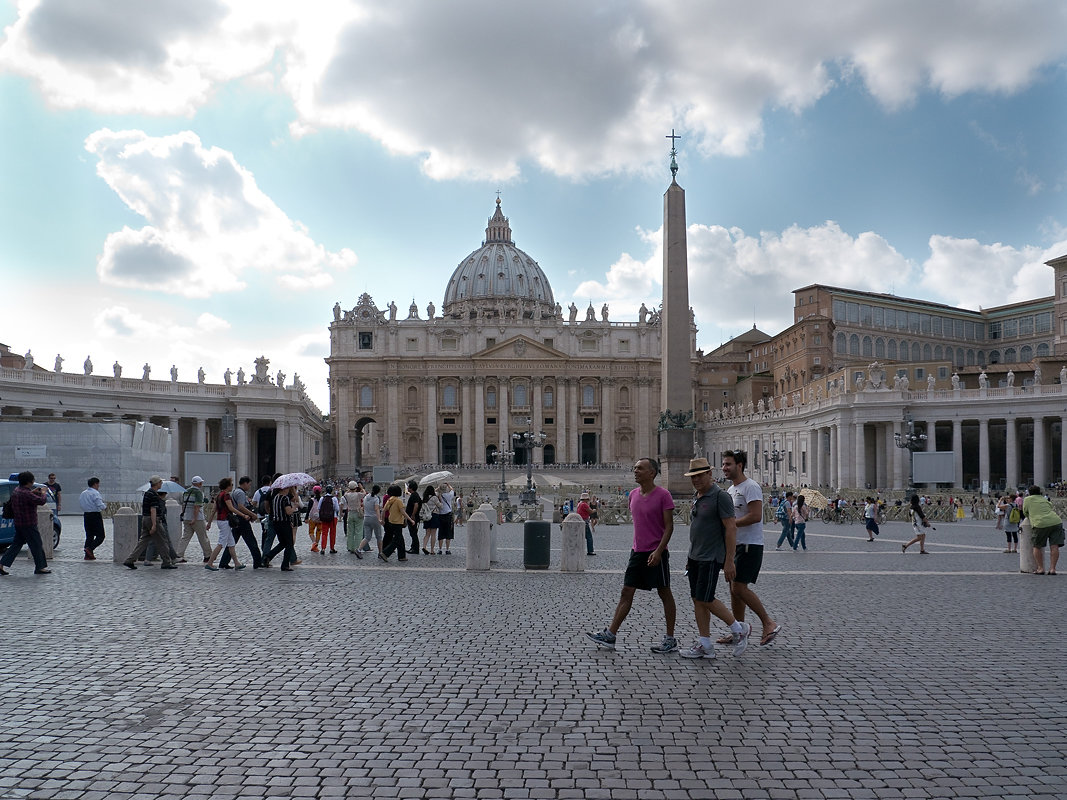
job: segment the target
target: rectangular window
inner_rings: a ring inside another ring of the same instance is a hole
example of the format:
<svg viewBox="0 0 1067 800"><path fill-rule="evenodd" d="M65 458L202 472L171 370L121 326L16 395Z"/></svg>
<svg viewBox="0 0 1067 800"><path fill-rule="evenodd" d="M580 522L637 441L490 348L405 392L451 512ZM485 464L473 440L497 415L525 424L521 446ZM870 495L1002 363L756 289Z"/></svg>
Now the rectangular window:
<svg viewBox="0 0 1067 800"><path fill-rule="evenodd" d="M358 332L358 348L361 350L368 350L373 349L373 333L368 331L369 332Z"/></svg>
<svg viewBox="0 0 1067 800"><path fill-rule="evenodd" d="M486 339L486 348L489 348L495 346L496 342L495 338L490 337Z"/></svg>
<svg viewBox="0 0 1067 800"><path fill-rule="evenodd" d="M806 474L807 470L807 455L806 451L801 451L801 472Z"/></svg>
<svg viewBox="0 0 1067 800"><path fill-rule="evenodd" d="M595 418L589 417L584 417L583 420L583 424L590 425L594 425L596 422Z"/></svg>
<svg viewBox="0 0 1067 800"><path fill-rule="evenodd" d="M885 326L891 329L895 328L896 324L896 311L893 309L885 309Z"/></svg>
<svg viewBox="0 0 1067 800"><path fill-rule="evenodd" d="M927 334L931 333L931 328L932 322L930 314L920 314L920 326L921 332Z"/></svg>
<svg viewBox="0 0 1067 800"><path fill-rule="evenodd" d="M588 338L584 338L580 340L580 350L584 352L595 352L598 348L598 339L590 337Z"/></svg>
<svg viewBox="0 0 1067 800"><path fill-rule="evenodd" d="M314 449L314 453L316 456L320 455L320 442L316 440Z"/></svg>
<svg viewBox="0 0 1067 800"><path fill-rule="evenodd" d="M1051 312L1043 312L1036 315L1034 319L1036 333L1046 333L1051 332L1052 328L1051 323Z"/></svg>
<svg viewBox="0 0 1067 800"><path fill-rule="evenodd" d="M938 378L943 380L948 378L948 367L938 367Z"/></svg>
<svg viewBox="0 0 1067 800"><path fill-rule="evenodd" d="M821 365L821 357L816 356L813 360L814 365Z"/></svg>
<svg viewBox="0 0 1067 800"><path fill-rule="evenodd" d="M875 307L873 311L873 323L877 326L883 326L885 323L885 310L881 307Z"/></svg>
<svg viewBox="0 0 1067 800"><path fill-rule="evenodd" d="M625 339L619 341L619 353L630 353L630 340Z"/></svg>
<svg viewBox="0 0 1067 800"><path fill-rule="evenodd" d="M486 420L486 424L487 424L491 425L496 424L497 420L495 417L487 417Z"/></svg>
<svg viewBox="0 0 1067 800"><path fill-rule="evenodd" d="M1018 320L1005 320L1003 323L1003 338L1008 339L1016 338L1018 331Z"/></svg>
<svg viewBox="0 0 1067 800"><path fill-rule="evenodd" d="M834 321L841 322L845 321L846 315L846 305L844 301L835 299L832 304L832 317Z"/></svg>
<svg viewBox="0 0 1067 800"><path fill-rule="evenodd" d="M964 339L964 324L963 320L958 320L954 320L954 332L955 338L960 339Z"/></svg>
<svg viewBox="0 0 1067 800"><path fill-rule="evenodd" d="M543 338L543 343L548 347L553 348L554 346L554 339L552 338L545 338L544 340Z"/></svg>
<svg viewBox="0 0 1067 800"><path fill-rule="evenodd" d="M860 308L860 320L863 325L868 326L872 324L873 318L873 310L871 306L863 303Z"/></svg>
<svg viewBox="0 0 1067 800"><path fill-rule="evenodd" d="M1002 326L1001 322L991 322L989 325L989 339L994 340L1002 338Z"/></svg>
<svg viewBox="0 0 1067 800"><path fill-rule="evenodd" d="M410 337L406 339L406 351L418 351L418 339L416 338Z"/></svg>
<svg viewBox="0 0 1067 800"><path fill-rule="evenodd" d="M1019 319L1019 336L1029 336L1034 334L1034 318L1031 316L1026 316Z"/></svg>
<svg viewBox="0 0 1067 800"><path fill-rule="evenodd" d="M920 332L920 316L918 312L908 312L908 328L911 332L916 333Z"/></svg>
<svg viewBox="0 0 1067 800"><path fill-rule="evenodd" d="M554 424L554 417L545 417L544 420L544 424L546 425L550 425Z"/></svg>
<svg viewBox="0 0 1067 800"><path fill-rule="evenodd" d="M860 315L859 304L854 302L850 302L846 304L847 316L847 320L849 323L858 324Z"/></svg>
<svg viewBox="0 0 1067 800"><path fill-rule="evenodd" d="M942 318L937 316L931 317L931 331L933 335L938 335L938 336L942 334Z"/></svg>
<svg viewBox="0 0 1067 800"><path fill-rule="evenodd" d="M814 334L813 341L814 345L821 345L822 343L822 339L821 335L816 334L815 336Z"/></svg>
<svg viewBox="0 0 1067 800"><path fill-rule="evenodd" d="M458 349L458 343L456 338L452 337L446 337L441 339L441 351L454 351Z"/></svg>
<svg viewBox="0 0 1067 800"><path fill-rule="evenodd" d="M973 322L965 322L965 338L972 341L975 337L975 331L974 333L975 326Z"/></svg>
<svg viewBox="0 0 1067 800"><path fill-rule="evenodd" d="M915 373L916 380L924 380L926 376L924 368L916 368Z"/></svg>
<svg viewBox="0 0 1067 800"><path fill-rule="evenodd" d="M453 417L444 417L443 420L443 424L446 425L454 425L455 423L455 418Z"/></svg>

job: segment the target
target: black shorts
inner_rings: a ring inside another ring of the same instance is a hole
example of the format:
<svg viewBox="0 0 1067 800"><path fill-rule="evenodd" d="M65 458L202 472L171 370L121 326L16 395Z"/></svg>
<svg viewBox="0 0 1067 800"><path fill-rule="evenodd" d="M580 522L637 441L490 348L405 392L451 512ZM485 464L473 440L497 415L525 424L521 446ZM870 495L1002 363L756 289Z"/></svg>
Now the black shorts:
<svg viewBox="0 0 1067 800"><path fill-rule="evenodd" d="M632 551L624 577L624 586L644 590L648 590L669 587L670 583L669 552L665 550L659 564L653 567L648 566L648 559L652 552L638 552Z"/></svg>
<svg viewBox="0 0 1067 800"><path fill-rule="evenodd" d="M690 559L686 562L692 600L700 602L709 603L714 602L718 576L724 564L716 561L697 561Z"/></svg>
<svg viewBox="0 0 1067 800"><path fill-rule="evenodd" d="M736 571L735 582L746 584L752 584L756 583L761 567L764 547L760 545L753 545L737 544L735 555L735 565Z"/></svg>

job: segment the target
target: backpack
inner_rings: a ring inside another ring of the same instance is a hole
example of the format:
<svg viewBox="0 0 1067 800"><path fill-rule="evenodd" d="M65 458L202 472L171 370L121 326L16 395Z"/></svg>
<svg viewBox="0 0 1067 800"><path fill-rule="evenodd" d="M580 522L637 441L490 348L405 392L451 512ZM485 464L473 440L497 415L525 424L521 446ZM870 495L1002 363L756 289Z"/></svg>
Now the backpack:
<svg viewBox="0 0 1067 800"><path fill-rule="evenodd" d="M257 509L258 514L261 518L270 516L272 508L273 490L269 489L266 491L260 491L260 498Z"/></svg>
<svg viewBox="0 0 1067 800"><path fill-rule="evenodd" d="M179 515L180 522L184 520L187 508L191 500L192 489L185 491L182 496L180 517Z"/></svg>
<svg viewBox="0 0 1067 800"><path fill-rule="evenodd" d="M1021 518L1021 514L1017 506L1013 504L1011 509L1008 515L1008 519L1009 523L1015 524L1020 522Z"/></svg>
<svg viewBox="0 0 1067 800"><path fill-rule="evenodd" d="M787 503L783 501L779 503L776 512L775 517L778 522L786 522L788 515Z"/></svg>
<svg viewBox="0 0 1067 800"><path fill-rule="evenodd" d="M324 495L321 499L318 506L318 516L320 521L325 522L332 522L336 517L334 503L332 495Z"/></svg>
<svg viewBox="0 0 1067 800"><path fill-rule="evenodd" d="M424 522L428 522L432 518L434 511L434 507L432 507L429 501L422 503L419 514L420 519ZM436 500L435 496L431 499Z"/></svg>

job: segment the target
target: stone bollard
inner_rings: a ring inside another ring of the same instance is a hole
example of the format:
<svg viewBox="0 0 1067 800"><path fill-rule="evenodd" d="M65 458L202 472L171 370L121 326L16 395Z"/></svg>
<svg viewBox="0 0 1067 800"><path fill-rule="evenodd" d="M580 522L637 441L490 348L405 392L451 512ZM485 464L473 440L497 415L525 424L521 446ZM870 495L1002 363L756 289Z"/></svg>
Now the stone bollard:
<svg viewBox="0 0 1067 800"><path fill-rule="evenodd" d="M1019 555L1019 569L1021 573L1033 573L1037 566L1033 551L1032 526L1029 518L1024 518L1022 522L1018 533L1019 541L1018 547Z"/></svg>
<svg viewBox="0 0 1067 800"><path fill-rule="evenodd" d="M575 512L568 514L563 523L563 528L561 558L561 572L573 573L578 572L584 572L586 558L585 521Z"/></svg>
<svg viewBox="0 0 1067 800"><path fill-rule="evenodd" d="M490 523L490 562L494 563L498 562L497 549L497 542L499 530L493 526L492 520L496 517L496 512L492 505L488 503L482 503L474 513L482 513Z"/></svg>
<svg viewBox="0 0 1067 800"><path fill-rule="evenodd" d="M490 571L491 536L489 519L480 510L475 512L469 517L467 525L466 568L469 571Z"/></svg>
<svg viewBox="0 0 1067 800"><path fill-rule="evenodd" d="M138 517L134 509L127 507L120 507L113 516L113 531L112 535L113 557L113 563L122 563L133 552L139 538Z"/></svg>
<svg viewBox="0 0 1067 800"><path fill-rule="evenodd" d="M52 513L49 506L46 504L38 507L37 514L37 519L38 529L41 535L43 549L46 559L52 559L54 555L54 538L52 518Z"/></svg>

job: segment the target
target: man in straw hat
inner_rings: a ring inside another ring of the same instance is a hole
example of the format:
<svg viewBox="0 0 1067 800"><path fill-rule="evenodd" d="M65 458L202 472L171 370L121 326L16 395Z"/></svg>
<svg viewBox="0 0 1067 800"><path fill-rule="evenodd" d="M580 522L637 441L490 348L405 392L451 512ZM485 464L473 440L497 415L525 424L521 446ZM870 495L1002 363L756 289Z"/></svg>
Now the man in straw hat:
<svg viewBox="0 0 1067 800"><path fill-rule="evenodd" d="M654 484L659 471L659 463L652 458L641 458L633 467L634 477L639 489L630 492L629 501L631 514L634 524L634 539L621 596L610 625L601 632L586 634L599 648L614 650L617 633L630 610L637 589L647 590L656 589L664 607L666 634L659 645L650 647L654 653L664 654L676 651L679 647L675 638L676 605L669 584L670 579L669 556L667 546L673 532L673 499L667 490Z"/></svg>
<svg viewBox="0 0 1067 800"><path fill-rule="evenodd" d="M726 605L715 597L718 576L721 570L727 581L733 581L736 575L734 562L736 531L733 497L714 482L712 467L706 458L698 458L690 460L690 469L685 475L690 478L696 493L693 505L687 570L699 638L691 647L681 652L682 657L697 659L715 659L710 627L712 614L728 625L731 632L734 656L740 656L747 647L752 625L737 621Z"/></svg>

